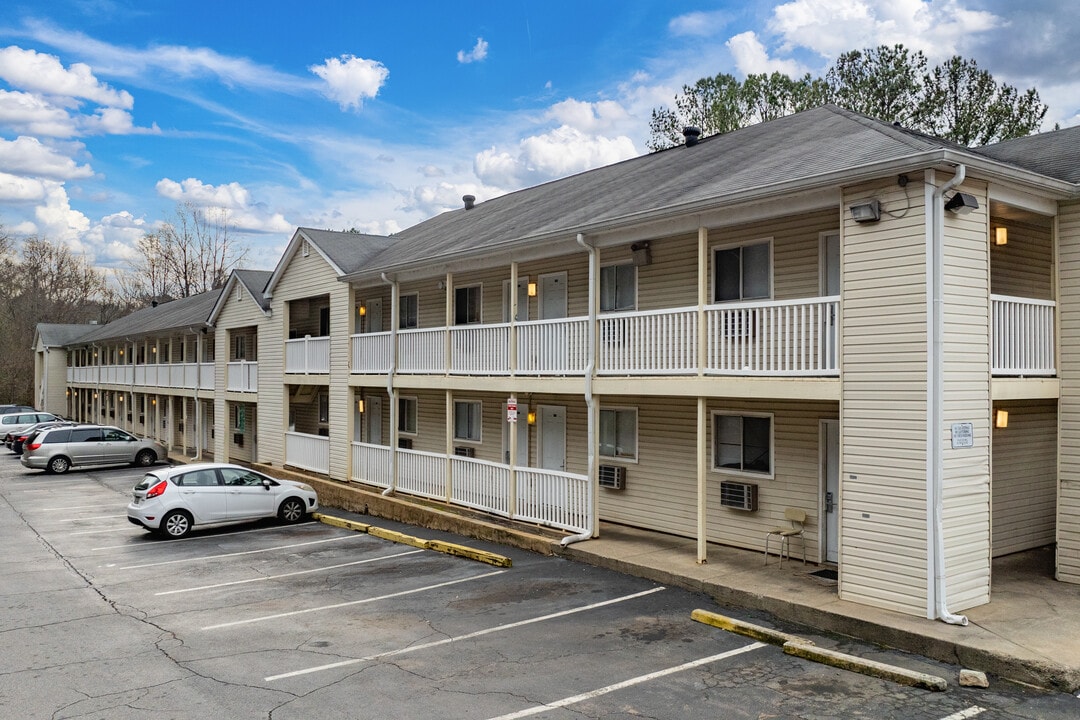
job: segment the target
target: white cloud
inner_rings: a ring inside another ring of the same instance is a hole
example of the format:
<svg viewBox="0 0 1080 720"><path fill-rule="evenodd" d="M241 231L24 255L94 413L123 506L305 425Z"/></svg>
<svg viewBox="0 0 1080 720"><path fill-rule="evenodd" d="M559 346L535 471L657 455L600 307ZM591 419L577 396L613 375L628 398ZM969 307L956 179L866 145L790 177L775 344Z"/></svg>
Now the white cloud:
<svg viewBox="0 0 1080 720"><path fill-rule="evenodd" d="M30 202L43 200L45 196L45 189L42 181L35 179L0 172L0 201L7 202Z"/></svg>
<svg viewBox="0 0 1080 720"><path fill-rule="evenodd" d="M236 182L216 186L204 183L196 178L189 178L179 183L168 178L164 178L156 184L157 192L163 197L178 202L189 202L200 208L209 209L224 209L227 213L228 222L231 229L238 231L259 232L291 232L296 227L287 220L282 213L269 210L264 204L252 203L250 193L247 188Z"/></svg>
<svg viewBox="0 0 1080 720"><path fill-rule="evenodd" d="M135 127L131 114L125 110L114 108L101 108L94 115L82 117L81 126L86 133L93 134L127 135L136 134L160 134L160 129L155 122L150 128Z"/></svg>
<svg viewBox="0 0 1080 720"><path fill-rule="evenodd" d="M572 98L554 104L548 111L547 116L562 124L584 132L594 132L610 129L627 120L629 115L624 107L618 101L606 100L593 103L580 101Z"/></svg>
<svg viewBox="0 0 1080 720"><path fill-rule="evenodd" d="M783 39L785 49L805 47L831 60L850 50L901 43L913 50L921 50L935 63L956 54L964 54L964 47L975 35L1001 26L1002 20L990 12L968 9L958 0L793 0L776 7L767 27Z"/></svg>
<svg viewBox="0 0 1080 720"><path fill-rule="evenodd" d="M513 189L596 168L636 156L638 153L632 140L624 135L612 138L598 135L590 135L568 125L563 125L551 131L520 140L516 153L490 148L478 153L474 161L474 171L484 184L502 188Z"/></svg>
<svg viewBox="0 0 1080 720"><path fill-rule="evenodd" d="M37 231L41 236L63 241L76 252L86 252L89 248L82 239L83 234L90 228L90 221L84 214L71 208L67 193L62 183L53 181L43 181L45 192L45 203L35 208Z"/></svg>
<svg viewBox="0 0 1080 720"><path fill-rule="evenodd" d="M360 58L350 55L343 55L339 58L327 58L322 65L309 66L310 71L321 78L326 84L323 92L326 97L339 103L342 110L360 108L364 99L375 97L389 75L388 69L377 61Z"/></svg>
<svg viewBox="0 0 1080 720"><path fill-rule="evenodd" d="M0 89L0 125L10 127L16 131L38 136L59 137L72 137L78 133L77 124L68 112L49 103L40 97L29 93Z"/></svg>
<svg viewBox="0 0 1080 720"><path fill-rule="evenodd" d="M41 177L57 180L68 180L93 176L93 171L89 165L78 165L73 159L42 143L35 137L21 136L11 142L0 138L0 171L26 176Z"/></svg>
<svg viewBox="0 0 1080 720"><path fill-rule="evenodd" d="M74 63L65 69L58 57L20 48L15 46L0 49L0 76L12 86L35 93L52 96L86 99L103 106L127 109L133 108L133 98L128 92L115 90L97 80L88 64Z"/></svg>
<svg viewBox="0 0 1080 720"><path fill-rule="evenodd" d="M458 50L457 55L457 59L459 63L465 64L482 61L487 58L488 48L488 43L480 36L471 51Z"/></svg>
<svg viewBox="0 0 1080 720"><path fill-rule="evenodd" d="M724 28L731 20L730 14L722 11L706 12L697 11L674 17L668 24L669 31L675 36L691 36L706 37L713 36Z"/></svg>
<svg viewBox="0 0 1080 720"><path fill-rule="evenodd" d="M747 31L731 37L726 44L731 52L738 70L745 75L756 74L770 74L774 72L779 72L794 77L800 77L809 70L796 61L770 58L766 49L753 31Z"/></svg>

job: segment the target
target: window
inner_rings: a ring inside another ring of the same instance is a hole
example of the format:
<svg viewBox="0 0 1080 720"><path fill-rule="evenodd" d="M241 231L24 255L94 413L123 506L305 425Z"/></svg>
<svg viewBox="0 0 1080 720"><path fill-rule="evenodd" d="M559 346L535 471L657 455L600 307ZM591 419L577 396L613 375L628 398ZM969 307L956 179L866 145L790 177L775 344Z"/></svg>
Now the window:
<svg viewBox="0 0 1080 720"><path fill-rule="evenodd" d="M103 441L134 441L135 438L122 430L114 429L106 429L103 433Z"/></svg>
<svg viewBox="0 0 1080 720"><path fill-rule="evenodd" d="M599 454L604 457L637 460L637 409L605 409L601 408L600 412L599 425Z"/></svg>
<svg viewBox="0 0 1080 720"><path fill-rule="evenodd" d="M399 432L412 435L417 434L417 399L400 397L398 401L398 414L397 423Z"/></svg>
<svg viewBox="0 0 1080 720"><path fill-rule="evenodd" d="M258 486L262 485L264 480L269 481L272 486L277 486L277 482L253 471L231 468L221 468L219 471L226 486Z"/></svg>
<svg viewBox="0 0 1080 720"><path fill-rule="evenodd" d="M714 287L713 292L714 302L721 302L754 299L766 299L771 296L770 253L771 242L767 240L752 244L714 250Z"/></svg>
<svg viewBox="0 0 1080 720"><path fill-rule="evenodd" d="M480 401L454 401L454 439L460 441L481 442L482 407Z"/></svg>
<svg viewBox="0 0 1080 720"><path fill-rule="evenodd" d="M235 336L235 360L245 360L247 355L246 350L246 337L242 335Z"/></svg>
<svg viewBox="0 0 1080 720"><path fill-rule="evenodd" d="M329 406L328 395L325 393L321 393L318 400L319 412L319 423L324 424L329 422Z"/></svg>
<svg viewBox="0 0 1080 720"><path fill-rule="evenodd" d="M481 323L481 285L455 288L455 325Z"/></svg>
<svg viewBox="0 0 1080 720"><path fill-rule="evenodd" d="M758 416L725 414L719 413L714 416L713 451L715 469L731 470L754 473L772 474L771 456L772 452L772 416Z"/></svg>
<svg viewBox="0 0 1080 720"><path fill-rule="evenodd" d="M242 405L234 405L233 408L234 419L233 428L235 432L244 432L246 425L246 408Z"/></svg>
<svg viewBox="0 0 1080 720"><path fill-rule="evenodd" d="M637 267L631 264L605 266L600 269L600 310L604 312L634 310L636 306Z"/></svg>
<svg viewBox="0 0 1080 720"><path fill-rule="evenodd" d="M203 469L185 473L177 477L174 481L176 485L184 487L213 487L219 484L217 473L214 469Z"/></svg>
<svg viewBox="0 0 1080 720"><path fill-rule="evenodd" d="M409 294L399 296L399 329L418 328L418 294Z"/></svg>

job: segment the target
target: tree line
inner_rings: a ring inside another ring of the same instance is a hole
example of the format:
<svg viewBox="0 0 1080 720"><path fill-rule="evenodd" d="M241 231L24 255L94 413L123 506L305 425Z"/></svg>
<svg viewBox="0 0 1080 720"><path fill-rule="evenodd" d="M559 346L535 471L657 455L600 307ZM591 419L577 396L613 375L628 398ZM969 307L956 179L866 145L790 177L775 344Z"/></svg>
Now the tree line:
<svg viewBox="0 0 1080 720"><path fill-rule="evenodd" d="M142 236L137 244L137 255L128 268L109 271L95 267L86 257L74 252L64 243L37 236L14 239L0 227L0 356L5 359L4 373L0 373L0 403L34 404L34 355L31 351L38 323L76 324L105 323L153 303L194 295L221 287L232 270L239 267L248 251L230 234L228 216L224 210L205 210L190 204L180 204L173 215Z"/></svg>
<svg viewBox="0 0 1080 720"><path fill-rule="evenodd" d="M662 105L651 112L649 149L654 151L681 144L683 127L698 127L706 137L799 112L827 103L968 146L981 145L1031 134L1038 130L1048 110L1034 87L1024 91L997 81L973 60L956 56L931 68L922 51L912 52L900 44L847 52L840 56L821 78L806 74L796 79L782 73L748 75L742 82L727 72L700 79L692 85L684 85L671 108Z"/></svg>

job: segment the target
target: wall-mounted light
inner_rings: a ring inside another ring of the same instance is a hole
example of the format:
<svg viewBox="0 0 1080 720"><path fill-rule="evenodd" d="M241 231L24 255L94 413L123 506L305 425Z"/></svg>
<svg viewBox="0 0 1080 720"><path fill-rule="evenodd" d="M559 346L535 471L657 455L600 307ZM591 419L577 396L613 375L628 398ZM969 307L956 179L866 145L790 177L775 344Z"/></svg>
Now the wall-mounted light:
<svg viewBox="0 0 1080 720"><path fill-rule="evenodd" d="M367 310L365 305L360 305L358 308L358 312L359 316L363 317L366 316Z"/></svg>
<svg viewBox="0 0 1080 720"><path fill-rule="evenodd" d="M994 413L994 427L1003 429L1008 427L1008 411L1001 409L997 409Z"/></svg>
<svg viewBox="0 0 1080 720"><path fill-rule="evenodd" d="M118 398L118 402L123 403L124 401L124 397L123 395L119 395Z"/></svg>
<svg viewBox="0 0 1080 720"><path fill-rule="evenodd" d="M532 298L537 297L538 290L537 283L533 282L529 282L527 285L527 293L528 297Z"/></svg>
<svg viewBox="0 0 1080 720"><path fill-rule="evenodd" d="M155 354L158 352L158 348L155 346L154 345L151 349L152 353Z"/></svg>
<svg viewBox="0 0 1080 720"><path fill-rule="evenodd" d="M363 399L359 399L357 402L357 412L361 414L365 413L365 404Z"/></svg>
<svg viewBox="0 0 1080 720"><path fill-rule="evenodd" d="M98 393L96 392L94 392L93 397L94 399L98 399Z"/></svg>
<svg viewBox="0 0 1080 720"><path fill-rule="evenodd" d="M437 284L437 289L441 291L446 289L446 284L445 280L439 280Z"/></svg>
<svg viewBox="0 0 1080 720"><path fill-rule="evenodd" d="M122 348L120 349L119 350L119 356L123 357L124 355L124 349Z"/></svg>
<svg viewBox="0 0 1080 720"><path fill-rule="evenodd" d="M71 395L71 390L69 389L67 390L66 391L66 396L70 397Z"/></svg>
<svg viewBox="0 0 1080 720"><path fill-rule="evenodd" d="M849 208L852 219L857 223L868 223L880 221L880 202L876 199L872 199L852 204Z"/></svg>
<svg viewBox="0 0 1080 720"><path fill-rule="evenodd" d="M997 227L995 230L994 243L999 246L1007 244L1008 240L1008 231L1006 227Z"/></svg>
<svg viewBox="0 0 1080 720"><path fill-rule="evenodd" d="M530 410L527 414L527 421L528 425L535 425L536 421L536 411Z"/></svg>
<svg viewBox="0 0 1080 720"><path fill-rule="evenodd" d="M961 192L957 192L944 204L944 209L959 214L967 214L979 207L978 201L973 195Z"/></svg>
<svg viewBox="0 0 1080 720"><path fill-rule="evenodd" d="M635 243L630 246L632 254L632 261L635 266L648 266L651 262L651 253L650 244L647 240L642 242Z"/></svg>
<svg viewBox="0 0 1080 720"><path fill-rule="evenodd" d="M156 406L157 403L156 398L151 398L151 404L152 406Z"/></svg>

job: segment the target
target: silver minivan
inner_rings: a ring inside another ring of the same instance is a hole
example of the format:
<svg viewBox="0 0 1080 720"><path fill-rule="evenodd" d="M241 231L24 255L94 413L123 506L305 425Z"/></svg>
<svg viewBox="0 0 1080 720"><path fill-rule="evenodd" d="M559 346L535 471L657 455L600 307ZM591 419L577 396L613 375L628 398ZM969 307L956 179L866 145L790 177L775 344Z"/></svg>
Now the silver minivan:
<svg viewBox="0 0 1080 720"><path fill-rule="evenodd" d="M70 427L58 427L46 429L25 441L21 461L24 466L34 469L43 469L47 472L61 474L73 467L105 465L132 464L145 467L167 458L167 448L157 440L140 438L116 427L91 425L79 425Z"/></svg>

